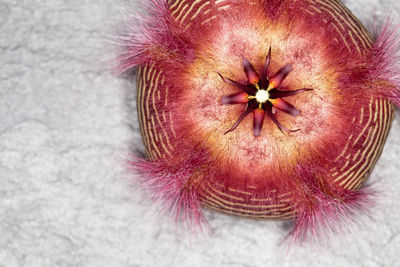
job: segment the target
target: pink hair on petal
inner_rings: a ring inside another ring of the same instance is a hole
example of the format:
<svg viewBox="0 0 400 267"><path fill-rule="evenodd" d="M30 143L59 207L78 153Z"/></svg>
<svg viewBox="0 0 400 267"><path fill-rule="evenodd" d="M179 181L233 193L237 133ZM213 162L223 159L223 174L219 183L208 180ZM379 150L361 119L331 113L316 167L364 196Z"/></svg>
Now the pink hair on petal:
<svg viewBox="0 0 400 267"><path fill-rule="evenodd" d="M166 162L162 160L152 161L132 156L128 163L129 168L136 174L135 181L138 189L144 190L155 203L161 207L160 212L171 215L177 223L182 222L193 232L199 230L203 230L203 225L207 225L207 222L203 216L201 209L201 203L198 195L199 189L195 188L198 185L191 184L192 171L187 171L193 169L186 166L193 163L193 158L181 163L179 167L166 166Z"/></svg>
<svg viewBox="0 0 400 267"><path fill-rule="evenodd" d="M296 213L295 224L294 228L287 237L290 243L290 245L311 239L319 243L326 244L333 233L342 233L347 225L353 218L357 218L355 215L359 213L368 213L369 208L375 204L373 200L375 193L369 186L355 191L344 189L331 184L325 181L316 179L310 171L303 167L299 166L297 174L303 182L303 188L298 189L304 193L298 195L295 201Z"/></svg>
<svg viewBox="0 0 400 267"><path fill-rule="evenodd" d="M398 33L400 28L400 24L393 27L392 19L388 19L377 36L376 41L371 51L370 58L370 77L375 81L385 81L387 84L377 84L381 95L391 100L395 104L400 108L400 37Z"/></svg>
<svg viewBox="0 0 400 267"><path fill-rule="evenodd" d="M291 243L300 243L308 239L312 239L318 242L326 243L334 233L342 233L350 221L359 217L354 216L359 213L367 213L369 207L373 205L371 198L373 194L369 188L364 188L357 191L348 191L343 193L343 199L333 198L324 194L322 191L316 192L314 196L317 202L311 208L306 206L308 204L297 206L297 216L295 220L295 226L288 236L291 240Z"/></svg>
<svg viewBox="0 0 400 267"><path fill-rule="evenodd" d="M115 60L118 64L115 70L116 73L122 73L129 69L137 66L141 67L150 62L160 61L160 57L169 63L170 69L179 64L174 56L170 60L170 53L178 53L185 59L191 59L193 50L188 36L180 33L180 26L173 20L166 0L143 0L140 6L144 9L140 11L135 10L133 16L129 16L126 29L116 37L115 43L119 46L120 51ZM204 162L204 154L200 153L188 153L192 155L181 161L177 160L174 166L170 160L162 159L153 160L140 158L132 155L128 162L128 166L136 175L136 183L138 188L143 189L149 193L149 197L161 207L161 212L173 215L176 221L183 221L192 231L198 229L202 230L202 226L206 223L201 211L201 205L198 195L201 188L193 179L194 167Z"/></svg>
<svg viewBox="0 0 400 267"><path fill-rule="evenodd" d="M126 29L116 37L115 43L120 47L120 51L115 59L118 64L116 68L116 73L121 73L133 67L142 65L153 60L157 60L153 52L162 50L170 52L182 53L182 51L188 51L188 55L181 55L187 58L191 58L191 43L187 35L180 34L180 26L172 19L168 5L167 0L143 0L140 6L143 7L143 11L134 10L134 15L128 18Z"/></svg>
<svg viewBox="0 0 400 267"><path fill-rule="evenodd" d="M119 64L117 68L117 72L121 73L133 67L144 63L147 49L153 44L155 38L157 38L157 32L167 31L166 27L169 16L167 6L162 6L167 4L165 1L152 0L148 1L144 1L140 6L143 7L143 11L135 11L134 14L129 16L126 29L116 37L116 43L120 46L121 50L119 54L117 55L116 60ZM157 20L153 19L157 17Z"/></svg>

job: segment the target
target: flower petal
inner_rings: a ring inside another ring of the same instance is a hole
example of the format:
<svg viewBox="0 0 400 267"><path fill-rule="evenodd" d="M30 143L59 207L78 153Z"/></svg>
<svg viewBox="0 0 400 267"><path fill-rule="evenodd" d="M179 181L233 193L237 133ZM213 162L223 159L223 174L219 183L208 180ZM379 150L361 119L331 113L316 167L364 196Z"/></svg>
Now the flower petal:
<svg viewBox="0 0 400 267"><path fill-rule="evenodd" d="M223 77L219 72L218 74L224 82L234 86L249 94L254 95L256 93L256 89L251 87L250 86L241 84L228 78Z"/></svg>
<svg viewBox="0 0 400 267"><path fill-rule="evenodd" d="M271 48L270 46L268 54L266 58L266 61L264 65L260 80L260 88L262 88L266 89L268 85L269 80L268 75L268 70L271 58Z"/></svg>
<svg viewBox="0 0 400 267"><path fill-rule="evenodd" d="M221 103L225 105L228 104L241 104L246 103L250 100L248 100L248 94L245 92L241 92L243 93L239 93L227 95L222 97L221 99Z"/></svg>
<svg viewBox="0 0 400 267"><path fill-rule="evenodd" d="M297 116L301 114L302 113L291 104L287 102L280 98L277 99L270 99L270 101L273 105L273 107L277 108L277 109L294 116Z"/></svg>
<svg viewBox="0 0 400 267"><path fill-rule="evenodd" d="M292 69L291 65L287 65L281 69L270 79L269 86L268 90L269 89L277 88L287 76L291 71Z"/></svg>
<svg viewBox="0 0 400 267"><path fill-rule="evenodd" d="M270 118L277 126L282 132L284 131L289 133L290 132L294 132L299 131L299 129L293 130L288 129L279 122L273 114L272 111L272 106L270 105L265 105L265 110L267 114Z"/></svg>
<svg viewBox="0 0 400 267"><path fill-rule="evenodd" d="M273 89L269 91L270 97L273 98L279 98L293 96L303 92L310 91L314 89L309 89L303 88L305 89L300 89L288 91L281 91L277 89Z"/></svg>
<svg viewBox="0 0 400 267"><path fill-rule="evenodd" d="M256 108L257 108L258 104L256 101L249 101L249 103L246 108L244 112L241 114L239 118L229 130L224 133L225 134L231 132L236 129L236 128L245 117Z"/></svg>
<svg viewBox="0 0 400 267"><path fill-rule="evenodd" d="M244 69L245 72L247 76L247 78L250 84L254 85L257 81L258 83L260 79L258 74L255 70L251 63L245 58L244 58L242 62Z"/></svg>
<svg viewBox="0 0 400 267"><path fill-rule="evenodd" d="M253 134L256 138L260 135L262 128L264 120L265 112L263 109L257 109L259 108L255 109L253 113L254 113L253 126Z"/></svg>

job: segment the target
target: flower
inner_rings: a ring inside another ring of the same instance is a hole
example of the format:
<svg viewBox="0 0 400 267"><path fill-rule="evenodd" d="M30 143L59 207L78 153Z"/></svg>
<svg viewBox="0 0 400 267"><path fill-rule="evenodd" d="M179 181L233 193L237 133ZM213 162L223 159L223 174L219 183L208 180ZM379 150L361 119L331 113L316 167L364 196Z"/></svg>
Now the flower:
<svg viewBox="0 0 400 267"><path fill-rule="evenodd" d="M139 121L147 157L129 159L129 168L140 175L136 176L137 183L178 220L182 220L194 227L204 223L203 208L245 217L270 220L294 220L295 226L291 236L301 239L312 233L325 233L324 229L339 230L346 219L357 211L368 209L371 192L364 185L381 153L393 119L395 107L400 105L400 41L388 22L376 40L339 0L249 0L234 1L182 0L151 0L145 7L146 12L135 17L118 40L122 48L118 58L120 72L137 66L138 108ZM246 115L252 112L254 117L252 122ZM270 120L264 120L265 112ZM253 122L253 132L249 131Z"/></svg>

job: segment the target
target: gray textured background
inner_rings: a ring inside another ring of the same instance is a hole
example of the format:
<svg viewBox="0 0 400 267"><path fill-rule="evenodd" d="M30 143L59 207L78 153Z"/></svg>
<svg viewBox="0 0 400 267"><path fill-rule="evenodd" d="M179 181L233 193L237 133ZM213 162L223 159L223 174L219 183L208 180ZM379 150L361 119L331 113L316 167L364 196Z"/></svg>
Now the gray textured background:
<svg viewBox="0 0 400 267"><path fill-rule="evenodd" d="M370 179L382 191L377 206L371 216L360 216L349 232L334 237L328 247L320 248L312 244L295 247L289 253L281 244L288 228L284 223L250 221L212 213L205 213L212 228L212 233L194 238L177 228L170 221L157 217L149 202L140 200L140 196L128 186L127 174L121 162L131 148L142 147L137 122L133 78L111 76L102 62L112 54L105 38L121 20L121 12L128 1L116 0L47 0L0 0L0 238L0 266L248 266L400 266L400 180L400 118L398 112L383 154ZM396 0L347 0L346 5L365 22L374 18L380 22L390 10L396 17L400 10L400 3Z"/></svg>

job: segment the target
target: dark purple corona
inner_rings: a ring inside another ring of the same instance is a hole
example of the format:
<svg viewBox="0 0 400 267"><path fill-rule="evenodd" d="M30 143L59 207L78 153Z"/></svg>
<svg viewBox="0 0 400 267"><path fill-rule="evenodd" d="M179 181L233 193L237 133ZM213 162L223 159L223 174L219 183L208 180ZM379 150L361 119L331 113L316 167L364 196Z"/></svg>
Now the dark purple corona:
<svg viewBox="0 0 400 267"><path fill-rule="evenodd" d="M221 99L221 104L241 104L248 103L244 111L230 129L225 134L235 130L240 123L249 113L253 112L254 116L253 123L253 133L254 137L258 137L260 135L264 119L266 113L271 120L275 123L282 132L294 132L300 129L292 130L288 129L279 122L274 115L276 109L296 117L302 113L291 104L281 98L292 96L313 89L302 89L287 91L279 90L283 81L288 75L292 69L291 65L287 65L280 69L271 79L268 74L268 70L271 59L271 48L270 48L260 77L259 75L250 62L245 58L242 63L247 77L248 83L244 84L234 81L219 74L223 81L242 90L243 92L223 96Z"/></svg>

